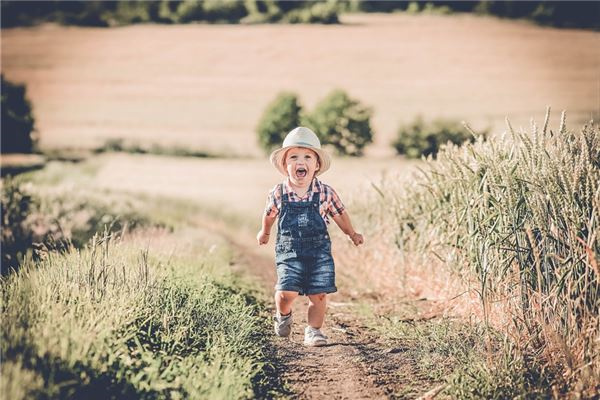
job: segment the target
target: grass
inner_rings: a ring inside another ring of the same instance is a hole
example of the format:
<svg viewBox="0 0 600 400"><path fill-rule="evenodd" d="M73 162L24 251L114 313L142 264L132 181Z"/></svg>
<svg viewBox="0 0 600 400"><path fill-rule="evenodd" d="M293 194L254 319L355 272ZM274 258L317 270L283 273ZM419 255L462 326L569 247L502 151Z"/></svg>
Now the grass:
<svg viewBox="0 0 600 400"><path fill-rule="evenodd" d="M480 323L505 337L513 347L499 351L501 363L494 367L488 360L463 370L462 378L457 378L454 394L459 397L467 396L466 388L484 385L478 393L481 398L515 396L540 390L547 395L550 389L585 397L596 391L600 370L599 348L592 338L599 336L600 274L598 270L600 247L598 212L600 208L600 131L597 125L588 124L579 131L567 131L564 114L559 128L555 133L548 128L549 110L542 128L533 123L530 132L509 130L509 135L501 139L479 142L460 147L452 146L439 154L437 161L430 161L419 178L401 190L380 189L386 204L394 203L386 211L395 216L395 239L402 257L425 255L438 268L434 275L454 280L460 278L466 291L477 295L479 306L464 309L463 314L478 309L482 311ZM504 375L517 376L523 371L525 377L505 387L500 385Z"/></svg>
<svg viewBox="0 0 600 400"><path fill-rule="evenodd" d="M430 392L440 392L440 398L481 399L532 398L549 398L564 395L567 389L556 376L558 370L549 368L533 357L524 356L506 335L477 321L442 315L431 319L420 317L420 308L424 308L422 302L406 301L403 309L392 312L380 310L385 306L380 299L373 303L359 302L357 309L361 319L375 332L388 359L387 373L394 375L393 381L403 383L388 393L393 398L418 397ZM390 370L390 365L397 365Z"/></svg>
<svg viewBox="0 0 600 400"><path fill-rule="evenodd" d="M115 241L109 236L96 237L82 250L71 249L63 254L52 252L37 263L29 262L2 281L2 376L2 392L11 398L86 397L119 398L252 398L271 389L273 378L267 373L272 367L267 359L267 338L263 335L266 319L261 314L261 304L249 291L240 290L227 270L229 262L227 253L205 251L187 259L175 255L153 254L140 245L126 241Z"/></svg>
<svg viewBox="0 0 600 400"><path fill-rule="evenodd" d="M0 346L2 357L0 391L11 399L39 398L261 398L282 396L283 390L272 361L264 299L256 284L232 272L232 252L222 240L194 226L194 219L202 210L191 202L178 199L94 190L92 181L101 166L96 159L78 165L52 162L43 170L19 176L19 185L36 196L36 214L60 226L67 239L61 250L40 251L36 259L26 256L19 269L2 278L2 323ZM125 226L136 228L111 231L111 221L118 220Z"/></svg>
<svg viewBox="0 0 600 400"><path fill-rule="evenodd" d="M195 157L200 158L219 157L223 158L225 155L218 155L203 151L191 149L188 147L182 145L176 146L167 146L155 143L156 144L146 145L141 142L137 143L132 141L126 141L121 138L114 138L112 139L107 139L103 145L93 150L94 153L115 152L122 152L134 154L147 154L171 156L182 157Z"/></svg>

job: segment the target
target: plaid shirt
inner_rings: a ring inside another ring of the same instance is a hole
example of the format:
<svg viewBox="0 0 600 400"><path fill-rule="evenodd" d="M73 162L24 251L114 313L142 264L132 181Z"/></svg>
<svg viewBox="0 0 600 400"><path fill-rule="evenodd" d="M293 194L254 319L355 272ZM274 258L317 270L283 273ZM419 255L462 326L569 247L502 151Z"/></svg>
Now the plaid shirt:
<svg viewBox="0 0 600 400"><path fill-rule="evenodd" d="M289 182L289 177L283 183L283 193L288 195L289 202L308 202L312 200L313 193L319 193L320 213L326 223L330 223L329 217L341 214L345 208L339 197L332 187L321 182L316 178L313 179L311 191L306 193L304 197L300 198L293 190ZM277 216L281 207L281 195L278 184L269 193L265 210L266 216Z"/></svg>

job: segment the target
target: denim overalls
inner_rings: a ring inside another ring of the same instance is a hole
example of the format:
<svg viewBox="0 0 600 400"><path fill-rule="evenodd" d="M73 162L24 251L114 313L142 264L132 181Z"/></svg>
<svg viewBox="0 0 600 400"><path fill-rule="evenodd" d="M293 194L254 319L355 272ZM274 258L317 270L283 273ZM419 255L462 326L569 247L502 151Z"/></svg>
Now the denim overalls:
<svg viewBox="0 0 600 400"><path fill-rule="evenodd" d="M313 193L311 201L305 202L290 202L287 194L283 194L283 184L280 184L279 189L281 196L281 208L278 221L278 231L275 250L278 280L275 290L295 291L305 295L336 292L334 263L331 253L331 243L326 224L319 212L320 202L320 193ZM308 190L312 193L312 183Z"/></svg>

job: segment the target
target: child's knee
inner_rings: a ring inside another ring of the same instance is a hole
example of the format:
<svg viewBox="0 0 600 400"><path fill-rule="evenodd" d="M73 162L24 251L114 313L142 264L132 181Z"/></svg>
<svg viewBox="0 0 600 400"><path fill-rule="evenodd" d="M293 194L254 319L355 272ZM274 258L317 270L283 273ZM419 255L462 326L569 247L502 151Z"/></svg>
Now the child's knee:
<svg viewBox="0 0 600 400"><path fill-rule="evenodd" d="M285 302L289 302L294 300L297 295L297 293L295 292L281 291L276 291L275 295L275 299L276 301Z"/></svg>
<svg viewBox="0 0 600 400"><path fill-rule="evenodd" d="M325 301L326 297L326 293L322 293L318 294L308 295L310 301L314 303L320 303Z"/></svg>

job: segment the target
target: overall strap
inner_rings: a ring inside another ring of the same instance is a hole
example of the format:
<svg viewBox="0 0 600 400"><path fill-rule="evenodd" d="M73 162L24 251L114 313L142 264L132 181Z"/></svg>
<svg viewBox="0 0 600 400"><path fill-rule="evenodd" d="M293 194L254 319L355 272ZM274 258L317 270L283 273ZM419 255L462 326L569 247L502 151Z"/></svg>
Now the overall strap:
<svg viewBox="0 0 600 400"><path fill-rule="evenodd" d="M278 185L281 201L282 204L287 203L287 201L285 197L287 197L287 193L286 195L284 195L283 188L283 183L281 183Z"/></svg>
<svg viewBox="0 0 600 400"><path fill-rule="evenodd" d="M312 195L311 202L315 204L319 205L320 201L321 190L316 191L312 192ZM312 187L312 186L314 182L312 182L309 190L313 190Z"/></svg>

